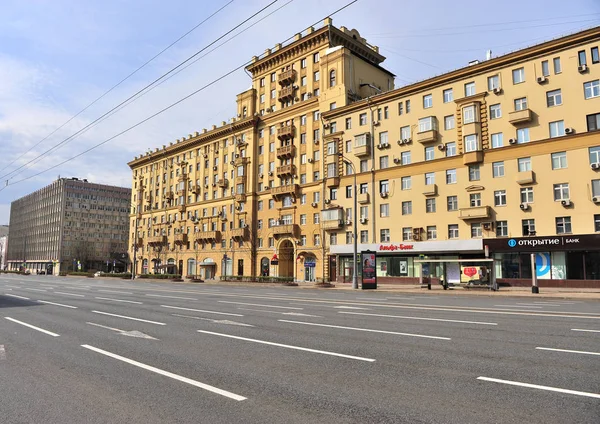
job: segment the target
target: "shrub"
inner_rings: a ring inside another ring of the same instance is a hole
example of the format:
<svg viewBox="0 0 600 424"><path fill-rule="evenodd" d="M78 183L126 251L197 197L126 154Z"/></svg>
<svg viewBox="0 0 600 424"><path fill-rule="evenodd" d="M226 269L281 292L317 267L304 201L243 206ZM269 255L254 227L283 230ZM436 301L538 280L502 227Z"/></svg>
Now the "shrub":
<svg viewBox="0 0 600 424"><path fill-rule="evenodd" d="M121 278L131 278L132 274L128 272L124 272L126 273L110 273L102 274L102 277Z"/></svg>
<svg viewBox="0 0 600 424"><path fill-rule="evenodd" d="M91 274L86 272L74 271L70 271L72 272L67 272L66 275L71 276L87 276ZM90 275L92 275L93 277L93 274Z"/></svg>
<svg viewBox="0 0 600 424"><path fill-rule="evenodd" d="M60 271L59 274L59 276L67 276L67 272L63 271Z"/></svg>
<svg viewBox="0 0 600 424"><path fill-rule="evenodd" d="M181 279L181 275L179 274L141 274L137 276L139 277L137 278L150 279L175 279L173 278Z"/></svg>

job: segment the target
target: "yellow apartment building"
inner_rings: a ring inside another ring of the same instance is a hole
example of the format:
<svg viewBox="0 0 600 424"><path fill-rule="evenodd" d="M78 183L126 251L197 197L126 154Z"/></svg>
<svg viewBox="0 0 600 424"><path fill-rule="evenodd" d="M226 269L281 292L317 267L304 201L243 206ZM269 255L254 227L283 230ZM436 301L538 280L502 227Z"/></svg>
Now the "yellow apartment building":
<svg viewBox="0 0 600 424"><path fill-rule="evenodd" d="M298 280L349 282L352 274L353 241L357 239L358 251L376 251L376 272L379 282L415 282L421 274L453 283L493 275L501 284L529 284L534 268L541 285L600 285L600 131L600 28L592 29L495 58L472 62L464 68L394 90L394 75L380 65L386 59L355 30L334 27L328 18L321 27L296 35L291 43L268 49L247 67L252 76L252 88L237 96L237 117L135 158L129 165L133 173L131 249L137 251L137 272L173 272L205 278L266 275L292 277ZM481 267L481 259L494 260Z"/></svg>

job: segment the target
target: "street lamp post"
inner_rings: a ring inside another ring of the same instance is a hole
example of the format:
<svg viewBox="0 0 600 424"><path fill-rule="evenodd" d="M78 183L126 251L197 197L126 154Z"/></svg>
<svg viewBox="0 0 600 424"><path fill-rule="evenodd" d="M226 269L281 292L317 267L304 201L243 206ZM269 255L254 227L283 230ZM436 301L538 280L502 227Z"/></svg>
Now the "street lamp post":
<svg viewBox="0 0 600 424"><path fill-rule="evenodd" d="M353 265L352 289L358 289L358 281L357 277L358 269L357 262L358 264L357 255L357 216L358 218L357 209L357 194L358 196L356 170L354 164L350 161L344 157L342 153L337 154L342 158L343 162L351 167L353 174L353 197L354 201L353 210Z"/></svg>

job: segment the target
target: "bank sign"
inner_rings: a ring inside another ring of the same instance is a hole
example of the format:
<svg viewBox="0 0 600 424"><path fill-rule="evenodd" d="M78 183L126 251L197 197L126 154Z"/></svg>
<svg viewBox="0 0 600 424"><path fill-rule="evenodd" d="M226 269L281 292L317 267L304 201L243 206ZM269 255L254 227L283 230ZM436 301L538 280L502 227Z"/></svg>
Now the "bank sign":
<svg viewBox="0 0 600 424"><path fill-rule="evenodd" d="M550 237L531 237L503 239L488 239L484 240L484 245L486 245L493 251L554 251L577 250L600 249L600 235L595 234L591 235L554 236Z"/></svg>

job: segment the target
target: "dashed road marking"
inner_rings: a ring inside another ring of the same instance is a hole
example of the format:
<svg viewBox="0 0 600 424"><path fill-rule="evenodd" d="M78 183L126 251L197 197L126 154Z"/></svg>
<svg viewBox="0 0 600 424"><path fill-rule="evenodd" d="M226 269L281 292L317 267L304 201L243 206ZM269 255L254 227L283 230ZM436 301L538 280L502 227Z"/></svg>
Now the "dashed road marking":
<svg viewBox="0 0 600 424"><path fill-rule="evenodd" d="M12 318L10 317L5 317L5 319L24 326L38 331L49 335L55 337L59 337L59 334L54 333L32 325Z"/></svg>
<svg viewBox="0 0 600 424"><path fill-rule="evenodd" d="M580 396L596 398L600 399L600 394L587 392L577 391L572 390L540 385L525 383L514 381L491 378L481 376L476 379L483 381L493 382L498 383L535 389L544 390Z"/></svg>

